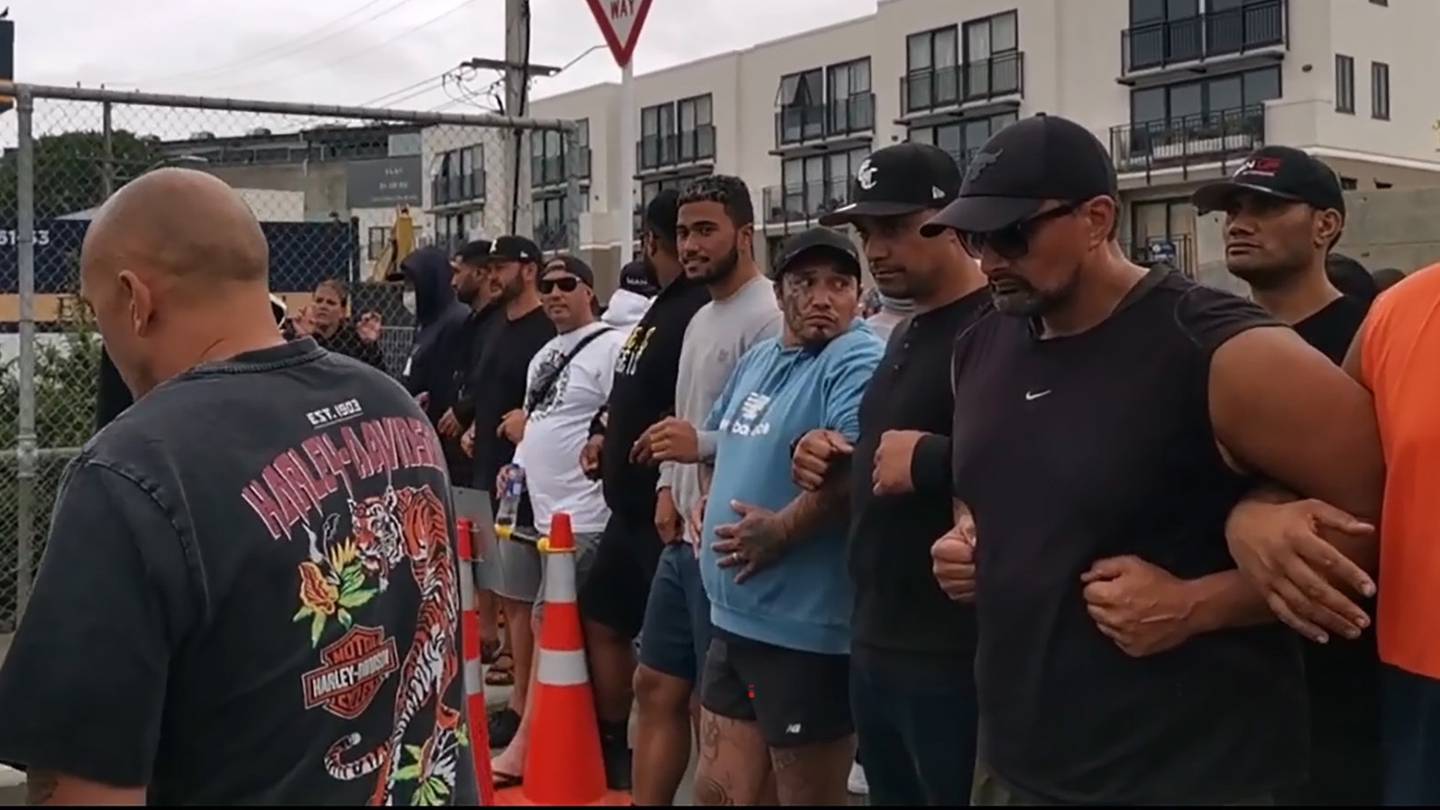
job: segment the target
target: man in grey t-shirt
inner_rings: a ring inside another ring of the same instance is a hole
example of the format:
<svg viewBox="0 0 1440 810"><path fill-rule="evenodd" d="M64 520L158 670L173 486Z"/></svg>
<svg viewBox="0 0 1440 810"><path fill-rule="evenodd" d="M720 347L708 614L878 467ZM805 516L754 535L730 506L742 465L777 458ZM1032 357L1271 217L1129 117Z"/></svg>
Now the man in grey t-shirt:
<svg viewBox="0 0 1440 810"><path fill-rule="evenodd" d="M742 355L755 343L780 334L781 314L771 282L764 278L753 258L754 218L749 190L739 178L717 175L699 179L681 194L677 232L681 259L688 277L705 282L713 300L698 311L686 330L677 379L675 415L656 424L636 443L635 456L661 462L655 526L665 544L646 609L636 681L638 708L633 791L636 805L671 804L690 759L691 700L710 639L710 609L701 581L697 557L698 533L686 527L701 501L701 477L714 454L714 438L698 432Z"/></svg>

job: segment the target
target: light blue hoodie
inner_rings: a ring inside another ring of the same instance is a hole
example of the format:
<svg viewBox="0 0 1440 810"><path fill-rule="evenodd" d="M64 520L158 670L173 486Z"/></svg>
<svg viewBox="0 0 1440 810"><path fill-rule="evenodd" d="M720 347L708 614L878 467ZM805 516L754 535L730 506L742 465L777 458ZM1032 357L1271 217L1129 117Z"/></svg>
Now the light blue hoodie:
<svg viewBox="0 0 1440 810"><path fill-rule="evenodd" d="M882 357L884 345L868 326L857 319L849 330L818 351L784 346L777 338L760 342L744 355L710 414L706 428L717 432L715 468L704 521L701 566L705 587L711 601L713 625L738 636L790 649L829 654L848 654L854 590L846 567L846 522L841 518L825 524L816 535L799 540L783 557L742 584L733 582L737 569L720 569L713 547L716 527L740 521L732 500L778 512L801 493L791 477L791 446L814 428L835 430L853 441L859 436L859 401Z"/></svg>

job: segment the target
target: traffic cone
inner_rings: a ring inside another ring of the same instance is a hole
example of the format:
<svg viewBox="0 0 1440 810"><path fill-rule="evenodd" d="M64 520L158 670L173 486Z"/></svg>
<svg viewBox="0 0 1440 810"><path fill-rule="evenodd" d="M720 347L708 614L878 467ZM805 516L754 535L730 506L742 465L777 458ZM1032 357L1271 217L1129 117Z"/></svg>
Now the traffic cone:
<svg viewBox="0 0 1440 810"><path fill-rule="evenodd" d="M485 702L480 622L477 610L474 568L475 548L472 520L462 518L456 523L459 551L459 580L462 615L463 680L466 694L466 705L470 728L469 738L482 806L495 806L494 782L491 766L487 711Z"/></svg>
<svg viewBox="0 0 1440 810"><path fill-rule="evenodd" d="M541 540L540 549L545 556L544 611L536 666L537 682L529 700L533 701L534 721L532 736L525 763L522 793L525 800L536 805L582 805L598 803L606 798L607 787L599 739L595 704L589 681L576 589L575 546L569 514L554 514L549 537Z"/></svg>

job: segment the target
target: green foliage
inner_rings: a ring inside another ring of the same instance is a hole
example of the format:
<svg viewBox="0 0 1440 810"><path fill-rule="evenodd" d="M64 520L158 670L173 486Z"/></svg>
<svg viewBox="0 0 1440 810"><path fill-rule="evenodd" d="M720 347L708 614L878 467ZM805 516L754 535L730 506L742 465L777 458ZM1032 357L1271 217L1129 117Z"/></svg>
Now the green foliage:
<svg viewBox="0 0 1440 810"><path fill-rule="evenodd" d="M35 138L35 211L37 220L79 212L99 205L104 199L104 157L103 134L98 131L75 131ZM137 176L159 159L155 144L125 130L112 132L111 163L115 189ZM17 168L17 150L9 149L0 161L0 210L13 222L16 210Z"/></svg>

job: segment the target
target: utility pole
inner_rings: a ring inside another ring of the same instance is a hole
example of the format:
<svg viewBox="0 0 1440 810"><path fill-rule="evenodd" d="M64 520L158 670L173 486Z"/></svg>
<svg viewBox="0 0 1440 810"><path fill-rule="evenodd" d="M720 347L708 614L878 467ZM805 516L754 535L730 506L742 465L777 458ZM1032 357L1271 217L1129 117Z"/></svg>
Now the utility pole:
<svg viewBox="0 0 1440 810"><path fill-rule="evenodd" d="M505 212L504 222L507 232L528 236L533 234L529 157L530 135L529 130L511 130L506 133L503 155L503 198L495 208ZM530 0L506 0L505 97L506 113L511 116L528 116L528 104L524 104L530 72Z"/></svg>

